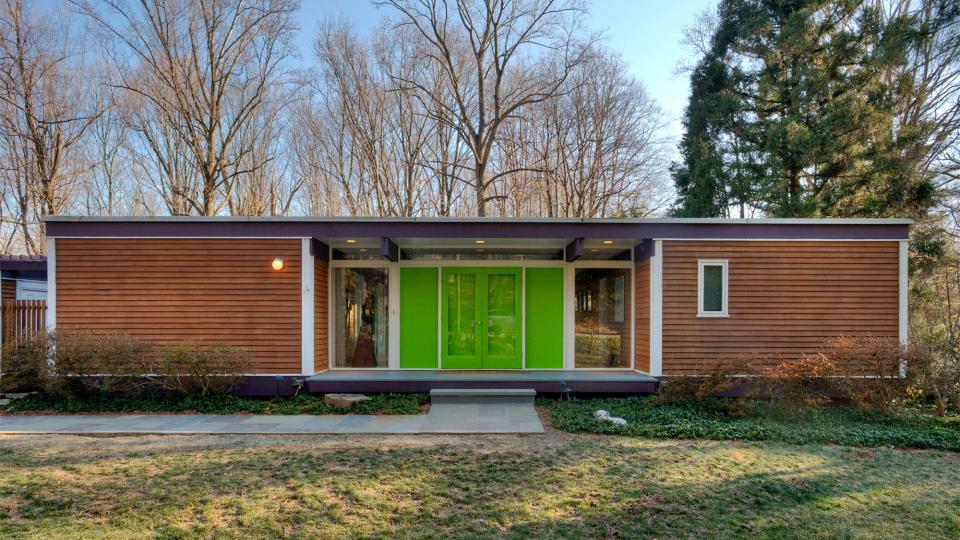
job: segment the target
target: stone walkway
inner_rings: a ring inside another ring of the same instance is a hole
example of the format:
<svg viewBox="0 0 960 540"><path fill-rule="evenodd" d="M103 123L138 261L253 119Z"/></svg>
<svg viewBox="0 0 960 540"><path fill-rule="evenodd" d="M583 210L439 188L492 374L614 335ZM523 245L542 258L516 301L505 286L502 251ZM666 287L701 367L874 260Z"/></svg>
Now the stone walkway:
<svg viewBox="0 0 960 540"><path fill-rule="evenodd" d="M0 434L336 434L361 433L384 434L435 433L543 433L544 429L532 404L511 403L497 404L442 404L434 403L427 415L300 415L294 416L262 415L126 415L0 416Z"/></svg>

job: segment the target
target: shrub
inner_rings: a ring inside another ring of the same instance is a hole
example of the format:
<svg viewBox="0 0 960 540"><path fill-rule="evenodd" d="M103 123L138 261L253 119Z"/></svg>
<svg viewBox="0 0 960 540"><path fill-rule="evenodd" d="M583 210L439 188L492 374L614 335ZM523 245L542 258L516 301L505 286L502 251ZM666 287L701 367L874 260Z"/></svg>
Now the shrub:
<svg viewBox="0 0 960 540"><path fill-rule="evenodd" d="M118 393L134 391L149 383L142 375L146 372L152 345L121 332L98 334L88 330L57 331L52 337L52 342L55 347L54 377L47 377L45 387L46 391L52 394L75 396L91 393Z"/></svg>
<svg viewBox="0 0 960 540"><path fill-rule="evenodd" d="M29 340L19 340L4 345L2 353L2 364L0 364L0 371L3 375L0 379L0 391L37 391L43 389L47 377L50 348L50 342L45 334Z"/></svg>
<svg viewBox="0 0 960 540"><path fill-rule="evenodd" d="M156 376L156 380L163 388L185 395L195 394L203 396L229 393L241 382L245 373L249 373L254 366L252 353L243 348L217 344L202 344L198 342L189 341L165 347L159 352L153 372Z"/></svg>
<svg viewBox="0 0 960 540"><path fill-rule="evenodd" d="M836 389L850 399L852 403L861 407L884 409L905 398L909 382L901 373L902 362L910 363L911 350L902 346L896 338L886 337L864 336L853 337L841 336L831 340L822 348L822 355L834 364L836 373L833 381ZM916 362L921 363L923 354L919 348L914 348L913 352L917 354Z"/></svg>
<svg viewBox="0 0 960 540"><path fill-rule="evenodd" d="M739 362L729 362L717 361L704 375L690 376L672 376L662 383L657 391L657 401L664 403L684 400L688 398L695 398L700 399L712 396L717 396L732 388L736 382L735 375L747 373L749 368L746 364Z"/></svg>
<svg viewBox="0 0 960 540"><path fill-rule="evenodd" d="M928 335L921 339L912 340L907 351L907 372L910 385L908 391L911 397L918 401L932 400L937 416L945 416L949 406L956 408L960 398L960 348L944 335Z"/></svg>
<svg viewBox="0 0 960 540"><path fill-rule="evenodd" d="M780 401L809 404L817 404L829 401L834 391L831 377L836 376L836 364L823 353L802 356L796 360L783 360L772 366L763 366L758 368L755 392L763 392L770 401Z"/></svg>

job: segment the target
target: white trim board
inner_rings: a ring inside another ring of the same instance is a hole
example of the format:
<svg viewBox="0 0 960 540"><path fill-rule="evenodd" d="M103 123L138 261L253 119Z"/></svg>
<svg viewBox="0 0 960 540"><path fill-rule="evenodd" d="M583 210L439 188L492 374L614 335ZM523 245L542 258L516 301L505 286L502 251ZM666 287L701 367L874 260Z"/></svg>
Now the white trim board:
<svg viewBox="0 0 960 540"><path fill-rule="evenodd" d="M314 293L314 258L311 248L312 238L301 238L301 373L305 375L313 375L315 366L314 350L315 346Z"/></svg>
<svg viewBox="0 0 960 540"><path fill-rule="evenodd" d="M650 258L650 309L649 372L650 376L662 376L662 350L663 322L662 318L663 292L663 240L654 240L654 253Z"/></svg>
<svg viewBox="0 0 960 540"><path fill-rule="evenodd" d="M47 237L47 295L46 322L47 332L51 333L56 330L57 287L56 256L56 239Z"/></svg>

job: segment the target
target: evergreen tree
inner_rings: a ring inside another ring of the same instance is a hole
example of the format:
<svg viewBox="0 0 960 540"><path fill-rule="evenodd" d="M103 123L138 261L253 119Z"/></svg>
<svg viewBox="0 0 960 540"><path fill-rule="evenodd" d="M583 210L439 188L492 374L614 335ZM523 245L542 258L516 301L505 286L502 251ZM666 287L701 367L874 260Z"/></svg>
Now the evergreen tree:
<svg viewBox="0 0 960 540"><path fill-rule="evenodd" d="M674 180L679 194L678 215L729 216L732 205L756 209L767 215L785 217L911 215L933 203L929 178L910 173L909 136L898 136L896 121L897 102L911 90L911 77L890 75L905 62L916 34L907 15L885 20L875 4L854 0L724 0L718 8L719 21L708 51L691 76L691 100L685 115L685 132L681 145L682 162L674 167Z"/></svg>

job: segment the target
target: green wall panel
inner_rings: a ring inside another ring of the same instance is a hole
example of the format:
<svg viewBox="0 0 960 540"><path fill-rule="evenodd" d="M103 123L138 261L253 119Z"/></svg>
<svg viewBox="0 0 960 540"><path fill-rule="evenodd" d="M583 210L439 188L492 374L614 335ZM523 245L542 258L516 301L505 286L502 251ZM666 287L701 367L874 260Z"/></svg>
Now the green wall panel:
<svg viewBox="0 0 960 540"><path fill-rule="evenodd" d="M438 368L438 268L420 268L409 267L400 269L400 368Z"/></svg>
<svg viewBox="0 0 960 540"><path fill-rule="evenodd" d="M531 369L563 369L563 268L527 268L525 285L526 293L526 368Z"/></svg>

